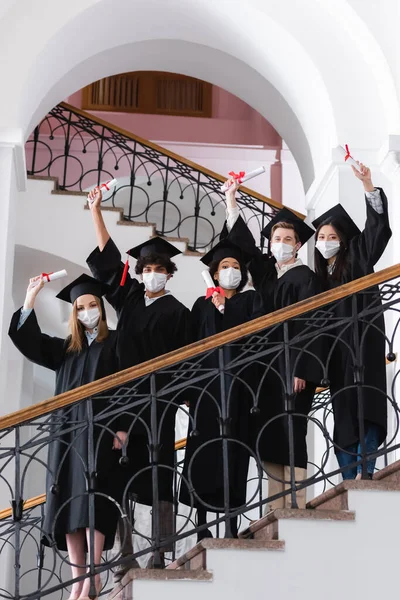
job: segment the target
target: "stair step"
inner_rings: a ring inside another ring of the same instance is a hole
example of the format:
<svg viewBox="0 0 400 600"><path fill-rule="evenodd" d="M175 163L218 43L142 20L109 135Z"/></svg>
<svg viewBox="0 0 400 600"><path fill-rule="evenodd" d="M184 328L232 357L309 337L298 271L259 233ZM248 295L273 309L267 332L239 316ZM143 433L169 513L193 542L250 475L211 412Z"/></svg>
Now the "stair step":
<svg viewBox="0 0 400 600"><path fill-rule="evenodd" d="M398 460L384 468L380 470L374 474L373 481L377 481L386 480L400 483L400 460Z"/></svg>
<svg viewBox="0 0 400 600"><path fill-rule="evenodd" d="M278 540L279 535L278 530L278 526L279 520L288 519L301 519L318 520L341 521L354 521L355 517L355 512L346 510L327 510L321 511L306 509L275 509L260 519L251 523L250 526L239 534L239 539L250 539L270 541L273 540Z"/></svg>
<svg viewBox="0 0 400 600"><path fill-rule="evenodd" d="M153 569L131 569L124 577L120 583L107 595L107 600L131 600L133 596L132 591L132 585L135 580L164 581L174 581L178 580L193 581L212 581L213 577L212 573L204 570L195 570L197 571L183 570Z"/></svg>
<svg viewBox="0 0 400 600"><path fill-rule="evenodd" d="M390 481L360 480L347 480L342 482L338 485L328 490L307 503L307 509L328 510L343 510L348 511L348 496L347 492L350 490L368 490L391 491L400 491L400 479L398 483Z"/></svg>
<svg viewBox="0 0 400 600"><path fill-rule="evenodd" d="M188 571L204 570L207 568L206 559L206 551L218 549L247 550L283 550L285 546L283 541L276 540L268 541L264 540L242 539L230 539L226 538L220 539L206 538L197 544L187 552L177 559L167 567L167 570L190 570Z"/></svg>

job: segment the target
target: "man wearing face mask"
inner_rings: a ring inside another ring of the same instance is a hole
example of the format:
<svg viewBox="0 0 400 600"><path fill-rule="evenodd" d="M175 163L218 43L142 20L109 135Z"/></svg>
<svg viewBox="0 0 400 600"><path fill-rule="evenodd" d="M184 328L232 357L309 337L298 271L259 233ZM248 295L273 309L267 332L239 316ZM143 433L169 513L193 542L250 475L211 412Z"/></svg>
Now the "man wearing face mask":
<svg viewBox="0 0 400 600"><path fill-rule="evenodd" d="M249 390L253 377L252 365L241 369L229 370L229 363L241 354L240 341L222 348L226 371L224 377L225 397L221 399L221 380L212 373L212 377L203 381L200 390L198 385L186 389L190 403L190 429L197 432L196 436L188 435L180 497L182 503L197 508L197 526L206 524L207 512L223 512L225 503L224 486L224 474L228 474L230 508L234 509L246 503L247 478L250 454L248 449L251 445L251 418L252 396ZM258 308L258 296L254 290L242 291L248 281L246 263L250 258L237 246L225 239L212 248L201 260L209 269L210 274L219 289L206 299L203 295L196 300L192 309L193 340L197 341L245 323L256 316L255 312ZM230 439L228 443L228 464L224 470L221 430L221 418L223 401L227 412L226 434ZM207 354L201 362L202 369L217 370L220 366L220 355L218 350ZM230 519L230 530L225 535L237 537L238 529L237 516ZM198 541L212 534L207 528L198 533ZM190 481L196 493L196 497L190 494L186 481ZM220 311L222 305L225 311Z"/></svg>
<svg viewBox="0 0 400 600"><path fill-rule="evenodd" d="M119 339L119 369L125 369L187 345L191 342L190 311L164 288L177 269L171 259L181 251L160 237L155 237L129 251L129 255L137 259L135 271L142 278L143 284L128 274L128 263L124 266L121 261L121 255L106 229L100 208L102 197L101 191L97 187L89 193L89 204L93 218L98 246L86 260L95 278L109 285L110 291L105 297L117 312ZM157 403L158 423L162 423L159 445L159 463L158 476L161 522L163 538L172 534L172 503L176 402L180 402L175 398L175 403ZM128 446L129 465L126 470L128 479L143 468L150 466L149 445L157 445L157 440L149 440L145 426L137 421L131 431ZM140 503L153 505L153 494L151 472L150 468L134 480L130 490L135 492ZM168 376L159 374L155 379L158 390L168 383ZM150 408L145 410L141 407L141 418L150 426ZM150 392L149 383L144 382L138 391L142 395Z"/></svg>
<svg viewBox="0 0 400 600"><path fill-rule="evenodd" d="M290 355L292 382L291 389L286 389L286 365L283 351L278 356L265 359L267 368L276 370L276 374L269 370L259 400L260 415L255 434L256 448L268 477L268 497L287 490L290 479L289 456L289 429L285 396L289 395L291 408L300 416L293 417L294 458L296 484L301 483L306 477L307 459L307 416L310 410L316 387L320 382L323 374L317 361L310 356L292 348ZM318 294L321 290L314 272L297 257L297 252L312 236L314 231L291 211L285 208L276 215L261 233L269 242L269 254L264 254L257 248L254 237L241 217L234 197L238 186L232 179L227 194L227 220L221 236L237 244L252 256L248 265L254 286L261 296L265 313L270 313ZM288 321L288 334L290 339L315 326L311 317L307 321L303 319ZM266 505L266 510L291 506L291 495L286 495ZM284 338L283 325L272 332L269 341L281 342ZM298 508L305 508L306 502L305 488L296 493ZM307 349L317 356L323 352L320 344L316 343Z"/></svg>

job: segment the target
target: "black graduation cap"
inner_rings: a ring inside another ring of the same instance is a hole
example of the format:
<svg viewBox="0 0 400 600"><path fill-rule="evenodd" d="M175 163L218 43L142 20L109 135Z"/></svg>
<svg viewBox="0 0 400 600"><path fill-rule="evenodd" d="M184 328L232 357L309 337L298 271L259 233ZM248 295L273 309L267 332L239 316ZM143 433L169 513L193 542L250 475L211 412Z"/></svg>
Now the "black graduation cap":
<svg viewBox="0 0 400 600"><path fill-rule="evenodd" d="M129 250L127 253L131 256L137 259L153 254L165 255L171 258L181 253L181 251L173 245L164 239L158 236L156 236L145 242Z"/></svg>
<svg viewBox="0 0 400 600"><path fill-rule="evenodd" d="M291 223L294 227L299 237L300 242L303 246L314 234L316 232L301 219L295 214L287 208L284 208L279 211L262 231L261 234L269 240L273 226L280 222L286 222Z"/></svg>
<svg viewBox="0 0 400 600"><path fill-rule="evenodd" d="M314 220L312 223L316 230L323 223L331 221L335 221L339 223L342 229L346 236L349 240L354 237L361 233L359 229L355 223L347 212L342 206L341 204L338 204L333 207Z"/></svg>
<svg viewBox="0 0 400 600"><path fill-rule="evenodd" d="M61 290L56 297L66 302L73 304L78 297L87 294L91 294L101 299L104 294L106 294L109 289L108 285L101 282L86 274L82 274L70 284Z"/></svg>
<svg viewBox="0 0 400 600"><path fill-rule="evenodd" d="M208 266L211 262L216 261L220 262L222 259L230 257L236 259L240 263L244 263L249 261L250 257L237 245L232 242L228 239L224 239L217 244L208 252L201 258L201 261Z"/></svg>

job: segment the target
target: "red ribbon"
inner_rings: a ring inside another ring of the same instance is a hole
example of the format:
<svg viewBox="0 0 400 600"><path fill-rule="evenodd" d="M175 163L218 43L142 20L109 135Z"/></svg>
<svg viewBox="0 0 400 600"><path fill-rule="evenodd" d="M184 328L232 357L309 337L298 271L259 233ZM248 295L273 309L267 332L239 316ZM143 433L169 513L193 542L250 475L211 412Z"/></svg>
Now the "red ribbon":
<svg viewBox="0 0 400 600"><path fill-rule="evenodd" d="M219 286L215 287L207 288L206 294L205 298L207 299L211 297L216 292L224 296L224 293L222 289Z"/></svg>
<svg viewBox="0 0 400 600"><path fill-rule="evenodd" d="M54 272L49 272L51 273L41 273L41 277L47 279L47 282L50 282L50 278L49 276Z"/></svg>
<svg viewBox="0 0 400 600"><path fill-rule="evenodd" d="M109 184L111 180L110 180L106 182L100 185L102 186L99 187L104 188L102 187L106 188L107 192L108 191L111 189L108 187L108 183Z"/></svg>
<svg viewBox="0 0 400 600"><path fill-rule="evenodd" d="M344 159L346 161L349 159L347 158L352 158L350 153L348 145L347 144L345 145L346 155Z"/></svg>
<svg viewBox="0 0 400 600"><path fill-rule="evenodd" d="M123 272L120 283L120 287L123 287L125 284L127 277L129 266L129 256L128 254L128 258L125 263L124 267Z"/></svg>
<svg viewBox="0 0 400 600"><path fill-rule="evenodd" d="M240 183L242 183L242 179L245 175L245 172L243 171L238 172L240 173L234 173L236 172L232 171L228 173L230 174L229 175Z"/></svg>

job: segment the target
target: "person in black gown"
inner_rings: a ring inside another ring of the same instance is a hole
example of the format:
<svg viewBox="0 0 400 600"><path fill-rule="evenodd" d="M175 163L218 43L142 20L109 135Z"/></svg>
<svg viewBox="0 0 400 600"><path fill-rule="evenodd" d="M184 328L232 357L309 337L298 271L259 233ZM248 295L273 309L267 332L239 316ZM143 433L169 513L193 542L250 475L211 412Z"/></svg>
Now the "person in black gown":
<svg viewBox="0 0 400 600"><path fill-rule="evenodd" d="M300 483L305 479L308 459L306 439L308 422L307 416L310 411L316 387L320 383L323 374L318 358L322 353L321 343L315 342L307 347L307 353L292 347L290 351L290 372L293 378L291 386L287 390L285 357L283 350L275 357L264 359L267 370L260 396L258 427L255 432L255 448L268 476L268 497L279 494L288 488L291 479L289 433L289 418L293 421L293 454L295 483ZM252 257L248 265L254 286L262 298L264 312L269 313L314 296L320 292L320 286L314 272L297 257L297 252L312 236L314 231L290 210L282 208L261 233L269 240L269 253L264 255L256 246L254 237L241 217L235 199L235 193L239 185L230 179L227 184L229 188L226 193L227 205L227 219L222 236L237 244ZM317 331L317 324L310 314L287 322L289 340L300 334ZM292 496L288 494L269 503L264 510L292 506ZM268 337L269 343L281 343L284 338L283 326L274 329ZM306 492L304 487L296 493L298 508L305 508ZM290 406L298 416L289 416L285 406L285 398L288 394Z"/></svg>
<svg viewBox="0 0 400 600"><path fill-rule="evenodd" d="M56 372L56 395L76 388L116 372L118 365L115 357L117 332L108 330L102 297L108 287L86 275L82 275L59 293L57 297L74 305L70 321L71 334L66 340L56 337L51 337L41 332L34 309L35 300L44 283L41 277L31 279L28 287L24 306L13 315L9 331L11 339L24 356L33 362ZM46 479L46 503L42 542L49 546L55 545L60 550L68 550L73 579L85 573L85 546L89 547L88 457L88 401L83 401L57 411L51 416L50 428L55 439L49 443ZM123 491L117 488L118 480L112 475L118 471L119 450L126 437L126 431L121 429L124 423L122 419L101 421L101 413L107 410L108 401L98 399L91 401L91 409L97 420L94 425L93 441L96 478L95 492L113 497L120 503ZM103 549L112 549L117 524L118 512L116 506L102 495L95 495L94 564L100 564ZM72 585L70 599L88 598L90 582L89 578ZM104 426L116 431L114 438ZM96 583L99 592L99 576Z"/></svg>
<svg viewBox="0 0 400 600"><path fill-rule="evenodd" d="M190 402L190 418L180 495L181 502L197 507L197 522L199 526L206 523L207 510L214 512L224 512L225 502L224 481L228 475L229 491L229 509L245 506L247 481L251 442L250 413L253 401L248 386L251 368L247 368L230 369L224 374L226 396L222 401L220 377L215 375L199 384L201 388L187 388L187 396ZM221 241L200 260L207 266L217 288L209 297L199 297L192 308L193 339L197 341L246 322L257 316L258 304L255 290L242 291L248 281L246 257L239 247L227 241ZM224 363L226 368L239 356L243 357L240 342L223 348ZM201 361L201 369L219 369L219 350L207 354ZM221 418L229 422L227 460L224 468L221 428ZM229 520L226 536L238 537L237 517ZM198 541L212 534L207 528L198 533ZM191 495L187 484L188 480L196 495ZM194 430L197 435L191 435Z"/></svg>
<svg viewBox="0 0 400 600"><path fill-rule="evenodd" d="M362 405L364 437L364 452L375 453L387 436L387 411L384 316L378 311L372 315L361 317L358 322L358 332L351 327L338 329L328 365L328 375L334 415L334 440L336 456L344 479L362 478L362 464L349 468L350 463L360 460L362 448L360 430L359 401ZM356 177L362 181L365 192L366 210L367 215L364 229L362 233L340 204L327 211L312 223L316 228L315 270L323 289L328 290L372 273L375 265L382 255L391 236L389 223L387 199L382 189L373 187L370 169L360 164L361 172L352 167ZM373 287L356 296L358 313L381 305L378 287ZM352 317L353 298L349 297L335 303L333 310L337 318ZM362 370L362 386L354 385L355 365L351 349L358 355ZM372 478L376 459L366 460L366 476ZM354 337L356 332L360 341L356 343Z"/></svg>
<svg viewBox="0 0 400 600"><path fill-rule="evenodd" d="M177 269L171 259L181 251L162 238L155 237L129 251L130 255L137 259L135 271L141 278L143 283L131 277L121 262L121 255L106 229L100 208L102 197L101 191L97 187L88 195L95 228L98 246L86 260L94 278L109 285L109 290L106 297L117 313L118 321L120 369L124 369L152 359L191 343L190 311L164 287ZM143 406L139 406L140 420L136 419L133 429L129 432L127 478L130 483L130 491L134 493L139 503L151 505L155 502L152 481L152 462L149 452L149 446L158 447L158 500L160 504L160 525L162 537L167 537L173 534L173 515L172 511L175 432L175 421L178 399L157 403L158 418L156 426L162 428L159 436L157 431L150 432L153 439L149 439L148 430L150 423L150 383L148 379L136 389L136 394L148 396L148 409L143 412ZM168 384L171 375L160 374L155 378L158 390ZM141 469L146 469L140 475L135 476ZM153 565L151 557L147 566ZM134 411L130 408L129 412L133 417Z"/></svg>

